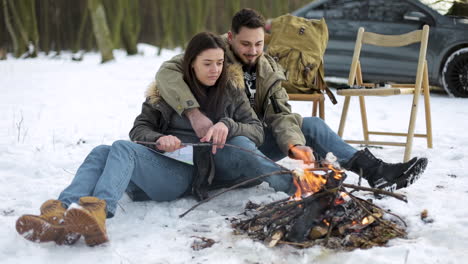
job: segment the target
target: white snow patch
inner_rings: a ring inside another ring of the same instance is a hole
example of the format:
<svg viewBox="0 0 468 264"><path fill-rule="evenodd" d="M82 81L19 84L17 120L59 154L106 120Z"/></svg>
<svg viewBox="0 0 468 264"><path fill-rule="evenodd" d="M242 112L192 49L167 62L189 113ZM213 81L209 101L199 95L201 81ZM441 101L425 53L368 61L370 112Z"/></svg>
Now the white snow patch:
<svg viewBox="0 0 468 264"><path fill-rule="evenodd" d="M468 257L468 212L465 205L468 200L468 141L467 100L438 94L431 95L434 149L427 149L424 139L414 138L413 155L429 157L429 164L425 173L414 185L400 191L408 196L408 203L389 198L374 201L379 205L401 215L408 224L408 239L395 239L386 247L348 252L337 252L318 247L299 249L282 245L272 249L245 236L234 235L227 219L240 215L247 201L267 203L287 197L284 193L276 193L265 184L250 188L231 191L199 207L182 219L177 216L197 203L192 197L169 202L132 202L126 195L119 203L116 216L106 222L110 243L93 248L87 247L82 238L75 246L58 246L54 243L31 243L18 234L15 229L15 222L22 214L38 214L40 205L46 200L57 197L73 178L75 172L91 149L100 144L110 144L116 140L127 139L135 117L139 114L147 85L152 81L160 64L180 52L164 50L158 58L156 48L148 45L139 45L140 55L128 57L121 51L115 51L116 62L100 65L100 54L86 54L81 62L70 61L72 54L63 53L57 58L42 54L36 59L29 59L0 61L0 193L0 258L2 263L33 263L42 264L65 263L263 263L463 263ZM367 100L369 125L374 130L403 131L408 127L411 96L374 98ZM362 137L357 100L352 100L344 137ZM386 161L399 162L403 159L403 148L386 147L370 150L378 157ZM341 113L343 98L338 96L339 104L326 103L326 122L336 131ZM195 236L207 237L217 242L211 247L196 252L190 248ZM294 111L308 117L312 106L307 102L291 102ZM417 133L424 132L422 103L418 112ZM434 222L427 224L420 220L420 212L426 208ZM355 174L348 173L347 183L354 184L359 180ZM293 160L285 159L282 164L298 166Z"/></svg>

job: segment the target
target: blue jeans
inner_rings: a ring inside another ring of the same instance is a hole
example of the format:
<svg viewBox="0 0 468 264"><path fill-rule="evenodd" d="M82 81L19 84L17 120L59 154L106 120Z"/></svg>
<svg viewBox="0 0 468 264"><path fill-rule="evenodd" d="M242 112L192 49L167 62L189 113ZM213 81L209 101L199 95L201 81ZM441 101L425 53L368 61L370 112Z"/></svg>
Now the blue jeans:
<svg viewBox="0 0 468 264"><path fill-rule="evenodd" d="M112 217L115 213L118 200L120 200L131 179L148 197L155 201L172 201L182 196L190 190L193 173L193 166L163 155L143 146L129 141L120 140L115 142L111 146L101 145L92 150L79 168L74 178L69 186L63 190L58 199L68 207L71 203L77 203L82 196L93 196L106 201L108 217ZM216 174L214 184L230 184L266 173L280 170L275 164L258 157L231 147L225 147L216 153L215 158ZM290 174L271 176L265 179L275 190L280 191L291 192L293 186ZM252 141L245 137L233 137L227 143L249 149L261 155Z"/></svg>
<svg viewBox="0 0 468 264"><path fill-rule="evenodd" d="M332 152L337 158L340 164L343 164L350 160L353 155L357 152L357 150L345 142L321 119L317 117L307 117L303 119L303 124L301 129L306 139L306 145L312 148L317 158L324 158L328 152ZM265 129L265 137L264 144L258 148L260 151L273 160L278 161L286 156L279 148L273 135L270 129Z"/></svg>

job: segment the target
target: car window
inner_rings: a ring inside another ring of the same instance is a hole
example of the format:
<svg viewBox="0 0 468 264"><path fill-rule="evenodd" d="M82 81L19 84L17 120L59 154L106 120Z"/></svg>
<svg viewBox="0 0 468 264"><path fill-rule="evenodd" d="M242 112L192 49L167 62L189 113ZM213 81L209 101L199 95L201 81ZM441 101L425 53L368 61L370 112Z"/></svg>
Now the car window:
<svg viewBox="0 0 468 264"><path fill-rule="evenodd" d="M368 20L373 21L393 22L400 23L404 21L404 14L411 11L416 11L421 12L421 10L406 1L402 0L394 0L390 1L386 0L368 0Z"/></svg>
<svg viewBox="0 0 468 264"><path fill-rule="evenodd" d="M368 1L364 0L360 1L352 0L331 0L324 4L324 17L327 19L335 19L358 20L366 20L368 11Z"/></svg>
<svg viewBox="0 0 468 264"><path fill-rule="evenodd" d="M325 8L326 8L325 4L323 4L312 8L305 13L304 17L308 19L315 19L325 17Z"/></svg>

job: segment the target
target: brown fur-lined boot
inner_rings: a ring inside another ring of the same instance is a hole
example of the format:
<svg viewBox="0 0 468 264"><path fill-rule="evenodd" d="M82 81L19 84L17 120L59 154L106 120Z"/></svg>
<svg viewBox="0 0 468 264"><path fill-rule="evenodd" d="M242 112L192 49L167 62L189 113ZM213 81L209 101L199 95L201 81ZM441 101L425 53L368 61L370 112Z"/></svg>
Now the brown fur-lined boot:
<svg viewBox="0 0 468 264"><path fill-rule="evenodd" d="M72 231L83 235L88 246L93 246L108 242L105 223L106 219L106 201L90 196L80 198L79 203L82 208L70 208L65 215L65 221Z"/></svg>
<svg viewBox="0 0 468 264"><path fill-rule="evenodd" d="M24 215L19 218L16 223L16 229L18 233L28 240L35 242L47 242L54 241L60 245L64 244L71 245L77 242L81 235L70 231L64 221L64 214L66 210L59 200L49 200L42 204L40 210L41 214L39 216L35 215Z"/></svg>

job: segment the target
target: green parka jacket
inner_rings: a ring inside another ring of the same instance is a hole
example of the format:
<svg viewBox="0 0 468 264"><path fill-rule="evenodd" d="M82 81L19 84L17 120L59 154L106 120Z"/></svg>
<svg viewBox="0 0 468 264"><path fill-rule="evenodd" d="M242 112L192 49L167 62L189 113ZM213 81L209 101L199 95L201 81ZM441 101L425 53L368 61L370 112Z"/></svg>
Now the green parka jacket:
<svg viewBox="0 0 468 264"><path fill-rule="evenodd" d="M136 117L133 127L129 134L132 141L143 141L154 142L163 135L167 135L166 133L169 129L172 135L176 136L184 142L198 142L199 140L195 133L191 128L188 119L184 116L181 121L188 124L189 130L178 130L172 126L171 121L176 111L166 103L165 99L161 97L160 92L155 82L153 82L148 89L146 93L146 100L143 104L141 113ZM235 136L244 136L250 139L258 146L263 143L264 135L262 124L251 107L248 99L244 92L244 85L241 74L240 77L231 67L227 67L229 83L227 86L227 92L223 99L224 112L219 120L212 120L213 123L222 122L228 127L228 139ZM183 80L178 85L187 86ZM183 88L174 86L173 89L178 90ZM148 146L154 148L154 145Z"/></svg>
<svg viewBox="0 0 468 264"><path fill-rule="evenodd" d="M256 72L257 77L254 109L258 116L262 121L265 127L271 129L272 132L280 149L287 155L290 147L296 145L305 145L305 139L301 130L302 124L302 117L298 114L291 112L291 107L288 102L288 96L286 91L281 85L281 81L286 80L282 69L268 54L263 54L258 60ZM160 90L161 95L172 108L180 115L187 109L200 107L198 103L183 79L182 72L182 55L178 55L162 64L156 75L156 83ZM229 64L235 65L234 69L240 73L243 80L242 64L238 61L233 52L228 44L226 35L222 36L228 47L226 55ZM272 100L276 102L273 108Z"/></svg>

